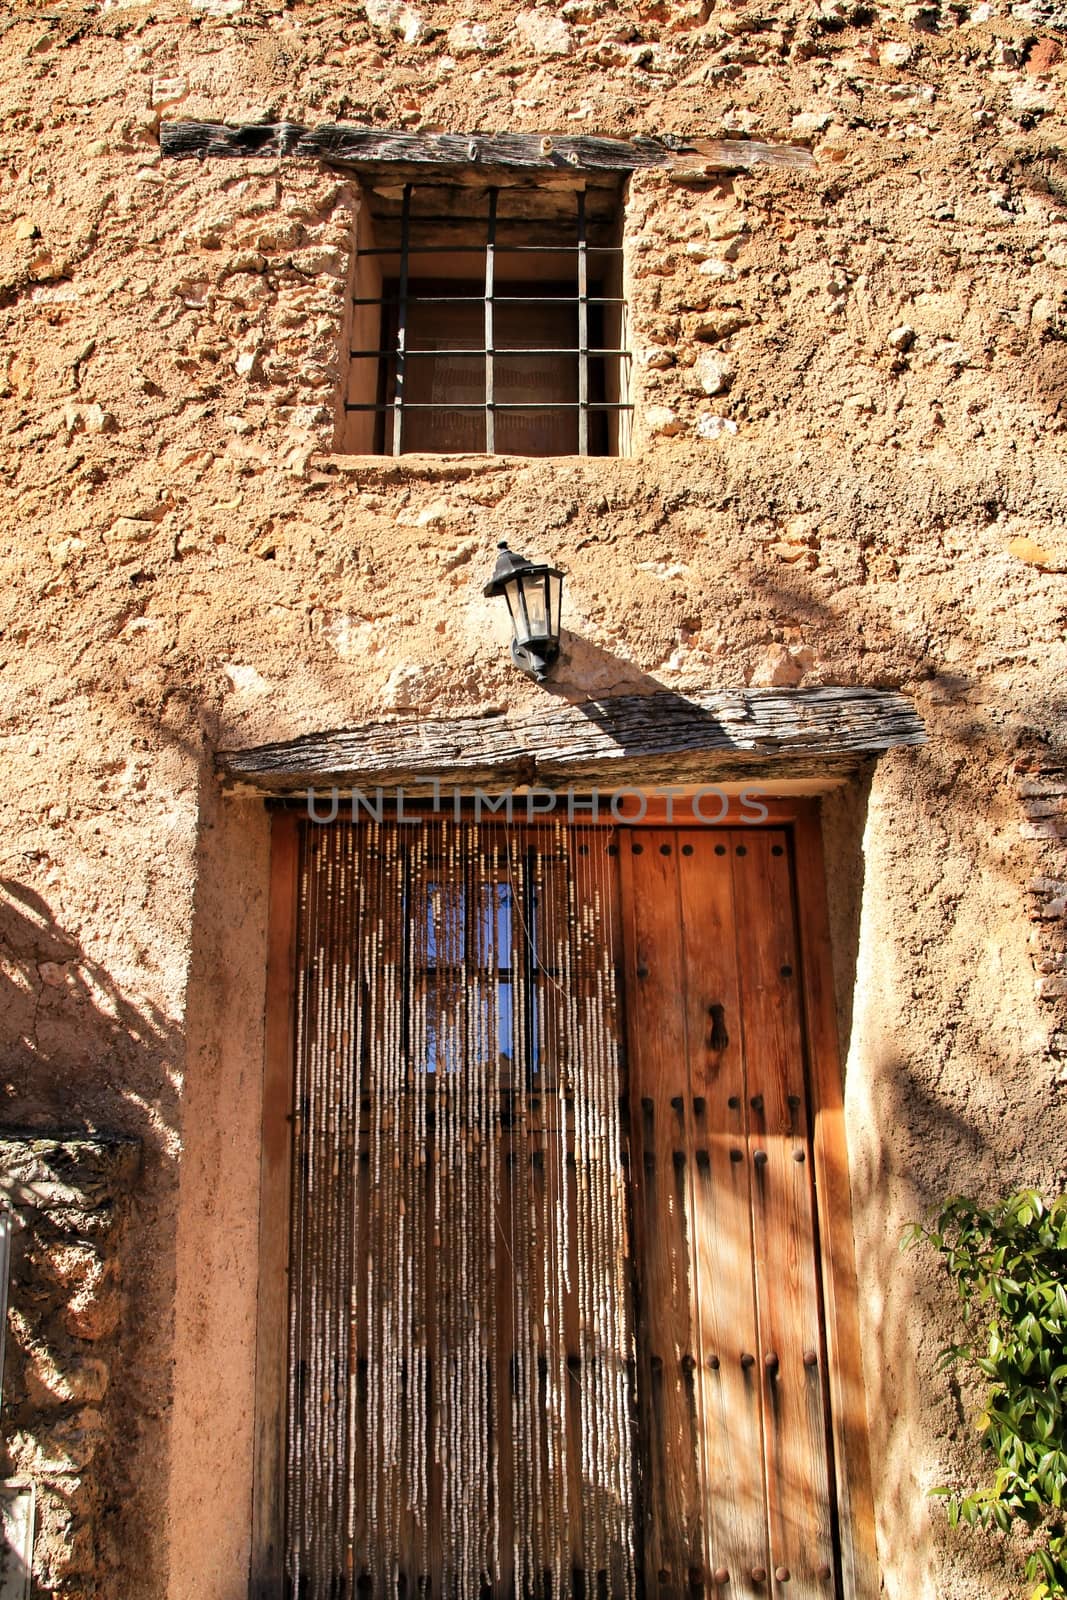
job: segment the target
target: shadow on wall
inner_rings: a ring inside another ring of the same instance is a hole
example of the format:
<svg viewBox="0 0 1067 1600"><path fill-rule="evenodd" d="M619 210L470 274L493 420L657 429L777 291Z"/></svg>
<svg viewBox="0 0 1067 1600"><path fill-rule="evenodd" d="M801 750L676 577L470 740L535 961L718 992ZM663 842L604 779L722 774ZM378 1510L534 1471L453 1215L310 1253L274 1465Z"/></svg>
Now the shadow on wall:
<svg viewBox="0 0 1067 1600"><path fill-rule="evenodd" d="M2 1593L20 1597L24 1594L30 1595L30 1571L19 1552L6 1542L0 1553L0 1581L3 1585ZM0 1529L0 1538L4 1538L4 1532Z"/></svg>
<svg viewBox="0 0 1067 1600"><path fill-rule="evenodd" d="M821 813L827 900L830 926L840 1061L844 1071L853 1030L857 968L866 873L864 839L875 761L868 762L853 781L821 797Z"/></svg>
<svg viewBox="0 0 1067 1600"><path fill-rule="evenodd" d="M631 662L623 660L585 638L563 628L560 638L561 653L567 668L567 679L563 684L550 679L542 686L549 696L574 704L600 705L617 696L654 693L664 695L672 693L667 686ZM677 695L678 700L685 700L685 696Z"/></svg>
<svg viewBox="0 0 1067 1600"><path fill-rule="evenodd" d="M108 1438L94 1451L91 1472L100 1514L93 1538L95 1577L104 1580L133 1528L141 1528L139 1566L148 1593L162 1590L153 1568L160 1555L156 1541L145 1541L138 1506L145 1489L140 1451L129 1443L149 1439L158 1470L165 1469L166 1441L153 1421L167 1414L174 1272L174 1231L162 1222L175 1187L179 1093L175 1065L181 1046L179 1031L155 1006L131 1004L111 977L61 925L44 899L18 882L0 882L0 1007L8 1040L0 1073L0 1132L82 1135L142 1151L143 1165L133 1184L134 1224L123 1249L123 1292L115 1314L113 1380L107 1395ZM48 1564L86 1561L85 1546L61 1537L60 1527L70 1516L70 1482L59 1477L53 1489L45 1466L34 1471L40 1485L37 1548ZM29 1409L19 1421L26 1438L19 1469L52 1459L57 1421L44 1410ZM82 1295L84 1286L59 1281L34 1284L34 1304ZM34 1326L33 1314L21 1322L13 1285L13 1330ZM65 1182L63 1170L45 1173L46 1184ZM79 1437L68 1441L76 1454L87 1446ZM47 1245L41 1253L47 1273ZM115 1294L107 1280L99 1287Z"/></svg>
<svg viewBox="0 0 1067 1600"><path fill-rule="evenodd" d="M896 1212L889 1213L881 1240L872 1239L859 1271L865 1310L864 1330L874 1349L866 1352L865 1374L881 1546L890 1551L898 1586L890 1593L913 1600L940 1600L953 1592L946 1584L949 1573L960 1576L962 1592L1000 1597L1016 1590L1017 1552L993 1535L969 1528L951 1529L941 1503L928 1493L935 1483L990 1483L996 1463L982 1448L975 1426L981 1391L963 1392L956 1374L942 1370L939 1358L944 1344L963 1336L955 1296L936 1254L922 1245L902 1253ZM936 1094L902 1055L889 1053L878 1063L879 1115L893 1135L866 1142L877 1152L875 1162L852 1185L856 1212L882 1206L887 1195L906 1196L913 1220L925 1219L949 1194L959 1191L961 1171L980 1184L990 1139L958 1099Z"/></svg>
<svg viewBox="0 0 1067 1600"><path fill-rule="evenodd" d="M143 1079L143 1057L166 1063L177 1037L171 1021L151 1003L137 1006L128 1001L110 976L61 926L42 897L18 882L0 879L0 1006L5 1014L11 1041L3 1068L3 1121L90 1129L101 1126L136 1134L162 1154L172 1149L179 1097L172 1073L154 1071L159 1087L153 1099L142 1098L130 1087Z"/></svg>

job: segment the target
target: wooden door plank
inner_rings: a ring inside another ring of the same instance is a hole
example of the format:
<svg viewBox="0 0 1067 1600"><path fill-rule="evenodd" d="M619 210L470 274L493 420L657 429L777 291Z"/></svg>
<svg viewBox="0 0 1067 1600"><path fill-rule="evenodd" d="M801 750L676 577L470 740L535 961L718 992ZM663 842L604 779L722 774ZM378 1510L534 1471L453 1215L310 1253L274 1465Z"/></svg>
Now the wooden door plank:
<svg viewBox="0 0 1067 1600"><path fill-rule="evenodd" d="M251 1584L251 1600L281 1600L284 1582L285 1457L287 1370L287 1334L292 1078L294 1055L294 994L298 905L299 820L291 813L279 813L272 818L265 1029L260 1208L259 1280L256 1357L256 1413Z"/></svg>
<svg viewBox="0 0 1067 1600"><path fill-rule="evenodd" d="M752 1574L768 1568L768 1559L754 1274L750 1176L745 1137L747 1123L731 861L723 833L697 829L678 833L681 915L686 956L693 1146L691 1150L699 1358L703 1376L702 1430L706 1464L709 1575L714 1595L761 1595L767 1592Z"/></svg>
<svg viewBox="0 0 1067 1600"><path fill-rule="evenodd" d="M817 816L800 817L795 828L795 866L804 999L813 1101L815 1182L819 1201L819 1235L822 1254L826 1333L844 1600L875 1600L880 1592L854 1250L850 1181L844 1123L843 1086L834 997L830 934L821 830Z"/></svg>
<svg viewBox="0 0 1067 1600"><path fill-rule="evenodd" d="M785 831L754 829L731 834L750 1119L749 1149L753 1167L753 1206L760 1347L759 1379L763 1387L770 1554L769 1592L788 1600L826 1600L835 1593L833 1523L830 1498L825 1367L816 1258L811 1154L792 881Z"/></svg>
<svg viewBox="0 0 1067 1600"><path fill-rule="evenodd" d="M679 1114L691 1100L687 1057L684 962L680 939L677 857L659 851L673 842L674 834L665 830L626 836L620 840L625 910L633 1204L639 1278L638 1386L644 1413L650 1493L643 1523L648 1600L682 1600L689 1590L689 1572L704 1570L703 1476L693 1384L696 1354L691 1314L691 1260L685 1148Z"/></svg>

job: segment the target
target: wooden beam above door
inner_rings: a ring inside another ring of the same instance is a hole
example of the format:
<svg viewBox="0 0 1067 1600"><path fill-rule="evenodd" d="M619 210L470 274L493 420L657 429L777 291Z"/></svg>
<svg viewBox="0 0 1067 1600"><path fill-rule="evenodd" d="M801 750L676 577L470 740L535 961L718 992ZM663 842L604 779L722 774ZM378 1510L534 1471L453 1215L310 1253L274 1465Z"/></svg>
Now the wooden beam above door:
<svg viewBox="0 0 1067 1600"><path fill-rule="evenodd" d="M816 791L845 781L873 759L894 748L924 744L926 731L908 695L859 686L803 689L746 689L686 697L666 691L571 703L548 693L536 711L521 715L404 718L303 735L292 740L221 752L216 763L222 784L228 791L283 796L331 786L427 786L436 778L446 785L490 790L533 785L577 788L755 782Z"/></svg>
<svg viewBox="0 0 1067 1600"><path fill-rule="evenodd" d="M755 140L728 140L670 135L629 140L594 136L567 137L548 134L429 133L384 129L344 123L309 128L293 123L231 125L193 122L163 122L160 128L161 153L172 158L310 158L359 169L369 174L386 173L396 182L401 176L425 182L435 171L455 181L483 181L488 171L506 172L514 183L524 174L541 182L553 174L599 176L617 180L640 168L662 168L680 177L716 172L742 171L760 163L802 169L816 164L810 149Z"/></svg>

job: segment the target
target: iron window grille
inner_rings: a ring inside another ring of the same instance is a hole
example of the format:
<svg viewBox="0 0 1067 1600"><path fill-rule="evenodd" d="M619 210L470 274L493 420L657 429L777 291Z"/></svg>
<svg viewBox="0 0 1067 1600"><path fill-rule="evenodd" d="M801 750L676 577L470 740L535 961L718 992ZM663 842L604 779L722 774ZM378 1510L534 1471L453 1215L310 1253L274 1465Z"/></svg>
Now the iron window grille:
<svg viewBox="0 0 1067 1600"><path fill-rule="evenodd" d="M467 452L529 456L627 454L632 411L617 188L519 188L407 183L400 189L379 189L366 193L357 231L348 374L341 448L357 453Z"/></svg>

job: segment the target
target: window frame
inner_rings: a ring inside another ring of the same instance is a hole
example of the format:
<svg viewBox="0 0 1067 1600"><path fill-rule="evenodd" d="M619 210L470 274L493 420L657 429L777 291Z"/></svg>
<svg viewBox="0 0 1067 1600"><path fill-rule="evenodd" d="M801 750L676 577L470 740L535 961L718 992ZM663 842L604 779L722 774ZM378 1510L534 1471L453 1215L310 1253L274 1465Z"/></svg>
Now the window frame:
<svg viewBox="0 0 1067 1600"><path fill-rule="evenodd" d="M366 188L356 221L339 448L347 452L353 432L358 433L355 453L398 457L408 454L522 454L499 449L497 419L513 413L575 413L576 449L547 451L523 457L542 460L554 456L624 456L630 453L634 406L632 398L632 352L628 344L622 230L624 195L614 187L613 244L591 242L592 220L584 184L562 190L575 198L574 243L531 244L521 233L513 244L500 231L535 227L535 219L501 214L500 197L522 191L493 179L474 185L434 177L402 183L398 243L378 244ZM484 334L480 348L414 349L409 342L409 309L435 302L484 306ZM445 356L484 360L485 388L481 401L413 401L405 397L405 386L415 360ZM501 400L497 380L502 362L547 357L576 359L577 394L575 401ZM499 345L497 307L574 305L576 325L574 346ZM482 451L405 449L405 419L416 413L458 413L480 414L485 420ZM500 292L509 280L500 273L502 258L543 255L557 257L574 252L574 295ZM447 259L485 254L483 275L466 274L464 288L480 282L480 294L419 294L413 263L421 255ZM463 237L484 226L483 242L427 245L416 242L420 226L455 227ZM440 193L485 196L486 214L448 213L447 202L435 211L431 203ZM395 293L388 293L382 266L396 260ZM430 195L431 210L421 212L415 203L416 193ZM603 419L601 429L591 428L593 419ZM600 344L591 343L591 335L599 332ZM568 219L551 219L561 227Z"/></svg>

